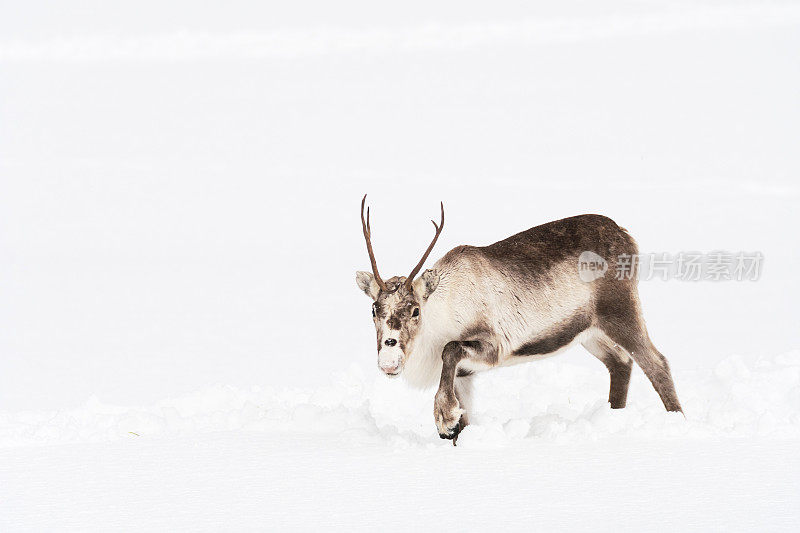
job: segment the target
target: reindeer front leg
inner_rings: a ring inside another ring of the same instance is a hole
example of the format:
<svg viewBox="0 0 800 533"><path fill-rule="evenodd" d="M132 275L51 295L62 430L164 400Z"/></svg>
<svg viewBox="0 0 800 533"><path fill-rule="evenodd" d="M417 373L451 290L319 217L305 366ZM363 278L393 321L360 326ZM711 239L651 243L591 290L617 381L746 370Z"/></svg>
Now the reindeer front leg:
<svg viewBox="0 0 800 533"><path fill-rule="evenodd" d="M442 439L456 439L459 433L467 424L466 412L464 408L470 391L469 377L457 377L459 370L459 362L466 360L489 368L497 364L497 351L489 341L453 341L446 344L442 354L443 365L439 388L436 394L434 402L434 415L439 435ZM456 379L461 380L456 387Z"/></svg>
<svg viewBox="0 0 800 533"><path fill-rule="evenodd" d="M460 430L458 423L464 411L460 406L455 391L455 380L458 363L467 356L465 351L460 342L453 341L448 343L443 350L442 357L443 364L440 382L434 401L434 414L439 436L444 439L452 439L456 438Z"/></svg>

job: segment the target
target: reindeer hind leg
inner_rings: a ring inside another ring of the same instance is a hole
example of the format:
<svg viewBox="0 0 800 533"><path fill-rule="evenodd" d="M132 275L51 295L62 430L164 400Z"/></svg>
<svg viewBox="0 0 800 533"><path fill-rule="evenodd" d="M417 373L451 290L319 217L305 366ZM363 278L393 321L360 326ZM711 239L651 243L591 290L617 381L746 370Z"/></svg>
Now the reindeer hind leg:
<svg viewBox="0 0 800 533"><path fill-rule="evenodd" d="M610 376L609 402L612 409L620 409L625 407L627 398L633 362L630 356L620 347L603 334L599 334L585 340L582 344L589 352L600 360L608 369Z"/></svg>
<svg viewBox="0 0 800 533"><path fill-rule="evenodd" d="M650 340L644 327L639 325L637 320L629 320L625 322L617 322L603 329L610 339L626 351L643 371L650 381L668 411L682 411L677 395L668 362L664 356L658 351Z"/></svg>
<svg viewBox="0 0 800 533"><path fill-rule="evenodd" d="M668 411L682 411L677 395L667 359L656 349L649 337L643 319L635 286L617 286L603 295L598 304L598 326L612 342L626 351L643 371L650 381Z"/></svg>

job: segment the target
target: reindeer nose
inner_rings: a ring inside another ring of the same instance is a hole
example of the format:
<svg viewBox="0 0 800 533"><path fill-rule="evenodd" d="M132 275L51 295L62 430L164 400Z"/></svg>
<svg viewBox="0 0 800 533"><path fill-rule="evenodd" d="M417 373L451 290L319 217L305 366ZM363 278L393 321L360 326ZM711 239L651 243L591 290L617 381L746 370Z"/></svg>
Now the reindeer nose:
<svg viewBox="0 0 800 533"><path fill-rule="evenodd" d="M396 345L397 344L397 340L395 339L390 339L392 338L385 340L385 345L391 347Z"/></svg>

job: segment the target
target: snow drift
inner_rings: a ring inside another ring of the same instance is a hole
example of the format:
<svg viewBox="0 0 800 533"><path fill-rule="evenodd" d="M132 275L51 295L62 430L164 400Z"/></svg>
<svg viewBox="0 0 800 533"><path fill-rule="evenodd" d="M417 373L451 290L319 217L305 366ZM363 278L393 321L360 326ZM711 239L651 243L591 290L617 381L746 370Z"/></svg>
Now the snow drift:
<svg viewBox="0 0 800 533"><path fill-rule="evenodd" d="M645 440L669 437L711 438L761 436L777 437L800 437L800 350L749 362L735 355L717 364L713 371L674 372L685 415L666 412L641 371L633 375L627 408L611 411L606 401L608 375L600 363L595 369L554 360L526 364L522 372L512 373L502 369L479 376L476 380L474 423L458 438L461 446L494 446L516 441L554 441L597 440L616 435ZM407 447L450 444L438 440L432 418L432 391L412 391L402 381L367 375L354 367L333 377L331 386L312 389L240 388L218 385L187 395L166 399L153 405L132 407L110 405L93 396L78 410L0 414L0 447L79 442L100 442L131 438L149 439L178 436L202 437L204 433L235 430L281 434L295 432L344 436L354 443Z"/></svg>
<svg viewBox="0 0 800 533"><path fill-rule="evenodd" d="M466 531L505 530L635 531L652 530L791 530L797 525L799 461L796 451L800 426L800 350L755 360L730 356L710 370L674 371L686 416L666 412L641 371L634 371L627 408L612 411L605 401L608 374L600 362L594 369L555 359L531 363L515 373L502 369L477 377L475 422L460 435L457 448L437 437L432 418L432 391L411 391L401 382L354 369L338 374L326 388L293 389L215 387L141 407L111 406L94 397L81 408L67 411L16 413L0 415L0 526L4 531L39 529L93 529L292 530L403 531L438 527L444 520Z"/></svg>

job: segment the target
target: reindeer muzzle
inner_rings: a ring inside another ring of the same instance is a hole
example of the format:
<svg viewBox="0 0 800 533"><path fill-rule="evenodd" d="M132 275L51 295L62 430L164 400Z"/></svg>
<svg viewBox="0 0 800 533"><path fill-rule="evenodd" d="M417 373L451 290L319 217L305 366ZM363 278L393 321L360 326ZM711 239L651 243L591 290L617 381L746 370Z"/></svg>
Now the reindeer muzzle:
<svg viewBox="0 0 800 533"><path fill-rule="evenodd" d="M403 353L399 347L395 346L384 346L378 353L378 366L384 373L390 376L396 376L402 371Z"/></svg>

